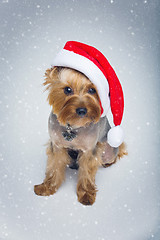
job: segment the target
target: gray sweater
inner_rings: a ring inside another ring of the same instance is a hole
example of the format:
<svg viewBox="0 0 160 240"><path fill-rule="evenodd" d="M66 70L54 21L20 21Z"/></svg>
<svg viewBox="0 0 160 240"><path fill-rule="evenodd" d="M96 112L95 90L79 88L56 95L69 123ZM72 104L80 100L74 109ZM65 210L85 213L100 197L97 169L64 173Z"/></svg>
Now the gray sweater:
<svg viewBox="0 0 160 240"><path fill-rule="evenodd" d="M51 112L48 123L49 133L51 140L52 144L55 145L60 148L67 148L76 150L80 150L84 152L88 150L93 150L96 146L97 142L105 142L106 144L106 149L102 157L103 157L103 162L105 163L109 163L117 154L117 148L113 148L108 145L107 142L107 134L110 128L111 128L107 118L106 117L100 118L99 122L95 124L93 123L86 127L82 127L78 128L72 130L75 135L71 141L65 139L64 134L66 132L67 128L63 126L60 125L57 119L56 115Z"/></svg>

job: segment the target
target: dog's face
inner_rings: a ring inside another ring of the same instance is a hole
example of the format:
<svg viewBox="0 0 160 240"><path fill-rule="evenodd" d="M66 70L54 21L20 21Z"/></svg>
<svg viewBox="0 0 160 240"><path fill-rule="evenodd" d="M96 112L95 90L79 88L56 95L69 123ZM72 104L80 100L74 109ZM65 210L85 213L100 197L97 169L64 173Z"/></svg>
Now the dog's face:
<svg viewBox="0 0 160 240"><path fill-rule="evenodd" d="M100 120L101 111L100 102L96 87L94 85L86 76L79 72L75 70L67 68L55 67L52 69L47 70L45 75L46 77L44 85L48 85L47 89L50 91L48 97L49 103L53 108L53 113L56 114L58 120L61 125L65 126L69 124L74 127L83 127L91 123L91 122L96 123Z"/></svg>

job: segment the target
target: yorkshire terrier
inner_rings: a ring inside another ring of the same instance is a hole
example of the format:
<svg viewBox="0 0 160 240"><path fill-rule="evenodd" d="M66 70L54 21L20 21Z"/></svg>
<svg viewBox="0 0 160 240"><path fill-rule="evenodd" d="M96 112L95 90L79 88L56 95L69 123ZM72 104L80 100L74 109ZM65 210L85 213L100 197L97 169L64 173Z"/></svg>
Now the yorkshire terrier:
<svg viewBox="0 0 160 240"><path fill-rule="evenodd" d="M78 169L78 175L77 194L79 202L85 205L91 205L95 202L97 189L95 182L95 176L97 171L100 166L107 167L113 164L120 158L127 154L124 142L118 147L111 147L107 142L107 134L111 127L106 116L101 118L101 111L100 100L97 88L90 80L87 76L80 72L71 68L65 67L54 67L47 70L45 74L46 78L44 83L49 91L48 99L49 103L52 107L52 111L49 117L49 132L50 138L46 152L48 156L46 171L46 176L42 184L34 186L34 190L37 195L44 196L55 194L65 178L65 170L67 166L74 169Z"/></svg>

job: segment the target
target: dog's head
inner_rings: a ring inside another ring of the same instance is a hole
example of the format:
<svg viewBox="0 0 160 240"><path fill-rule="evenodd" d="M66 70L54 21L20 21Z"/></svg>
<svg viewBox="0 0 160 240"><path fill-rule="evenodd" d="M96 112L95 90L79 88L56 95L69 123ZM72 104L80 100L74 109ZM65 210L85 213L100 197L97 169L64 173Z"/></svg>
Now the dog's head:
<svg viewBox="0 0 160 240"><path fill-rule="evenodd" d="M49 91L48 99L50 104L53 108L53 113L56 114L58 120L60 124L65 126L69 124L74 127L83 127L91 123L91 122L96 123L100 120L101 111L100 102L96 87L94 85L86 76L79 72L69 68L56 67L47 70L45 74L46 78L44 84L44 85L48 85L47 88Z"/></svg>

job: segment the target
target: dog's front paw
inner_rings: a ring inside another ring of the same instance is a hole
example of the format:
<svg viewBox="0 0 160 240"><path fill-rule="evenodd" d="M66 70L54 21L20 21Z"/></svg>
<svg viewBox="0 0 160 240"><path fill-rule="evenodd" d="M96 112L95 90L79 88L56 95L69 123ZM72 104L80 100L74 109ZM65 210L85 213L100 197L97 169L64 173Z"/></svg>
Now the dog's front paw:
<svg viewBox="0 0 160 240"><path fill-rule="evenodd" d="M95 187L93 185L91 189L90 189L85 190L81 185L77 188L77 191L78 201L84 205L92 205L95 201L96 197L96 193L97 191Z"/></svg>
<svg viewBox="0 0 160 240"><path fill-rule="evenodd" d="M78 196L78 201L84 205L91 205L95 202L96 196L96 194L94 193L85 192L83 196Z"/></svg>
<svg viewBox="0 0 160 240"><path fill-rule="evenodd" d="M36 194L40 196L46 196L53 195L56 191L55 187L49 187L47 184L43 183L39 185L35 185L34 188L35 195Z"/></svg>

